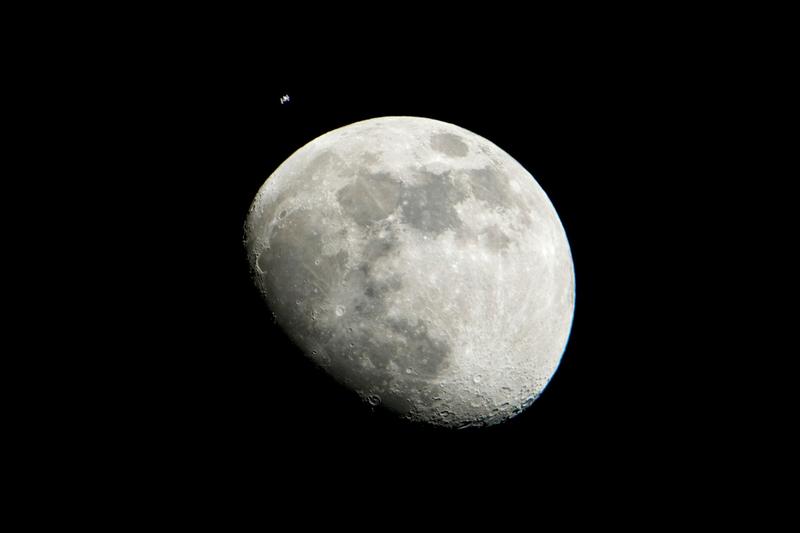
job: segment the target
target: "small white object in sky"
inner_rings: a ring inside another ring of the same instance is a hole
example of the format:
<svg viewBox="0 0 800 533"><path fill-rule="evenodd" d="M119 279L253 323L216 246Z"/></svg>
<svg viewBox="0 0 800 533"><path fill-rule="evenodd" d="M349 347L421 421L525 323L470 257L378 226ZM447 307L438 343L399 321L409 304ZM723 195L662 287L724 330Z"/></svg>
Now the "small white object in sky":
<svg viewBox="0 0 800 533"><path fill-rule="evenodd" d="M280 103L283 104L290 101L290 98L288 94L286 94L280 98Z"/></svg>

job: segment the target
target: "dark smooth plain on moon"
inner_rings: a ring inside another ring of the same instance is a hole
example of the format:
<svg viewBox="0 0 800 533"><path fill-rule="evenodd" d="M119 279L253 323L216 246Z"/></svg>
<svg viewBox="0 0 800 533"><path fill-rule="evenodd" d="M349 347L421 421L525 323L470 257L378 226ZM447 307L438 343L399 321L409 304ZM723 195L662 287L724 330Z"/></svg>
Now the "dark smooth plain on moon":
<svg viewBox="0 0 800 533"><path fill-rule="evenodd" d="M558 366L569 336L574 308L574 270L567 238L555 209L537 182L518 162L488 140L453 124L417 117L381 117L338 128L308 143L288 158L265 182L254 200L245 225L245 243L254 279L280 327L310 358L372 406L381 406L408 420L455 428L492 425L520 413L542 393Z"/></svg>

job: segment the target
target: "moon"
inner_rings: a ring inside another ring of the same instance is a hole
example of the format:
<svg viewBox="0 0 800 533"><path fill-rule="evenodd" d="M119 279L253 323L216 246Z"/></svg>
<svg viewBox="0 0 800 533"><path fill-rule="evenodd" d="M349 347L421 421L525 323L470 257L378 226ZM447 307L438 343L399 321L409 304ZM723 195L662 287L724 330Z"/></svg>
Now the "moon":
<svg viewBox="0 0 800 533"><path fill-rule="evenodd" d="M570 334L574 309L574 269L568 240L556 210L538 183L516 160L491 142L454 124L419 117L382 117L358 122L326 133L297 150L266 180L254 199L245 223L245 245L253 278L279 326L305 354L371 406L385 408L406 420L451 428L493 425L518 414L540 396L558 367Z"/></svg>

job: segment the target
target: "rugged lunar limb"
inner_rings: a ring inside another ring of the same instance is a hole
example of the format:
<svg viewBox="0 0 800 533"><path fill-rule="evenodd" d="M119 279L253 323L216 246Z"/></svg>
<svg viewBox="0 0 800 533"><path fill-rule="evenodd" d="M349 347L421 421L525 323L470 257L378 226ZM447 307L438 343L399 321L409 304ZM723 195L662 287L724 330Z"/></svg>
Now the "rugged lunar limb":
<svg viewBox="0 0 800 533"><path fill-rule="evenodd" d="M536 399L554 374L569 337L574 307L574 271L567 238L554 207L536 181L518 162L488 140L451 124L415 117L383 117L356 123L327 133L299 149L270 176L255 197L245 226L246 247L256 283L282 329L312 359L374 407L379 404L405 418L449 428L494 424L517 414Z"/></svg>

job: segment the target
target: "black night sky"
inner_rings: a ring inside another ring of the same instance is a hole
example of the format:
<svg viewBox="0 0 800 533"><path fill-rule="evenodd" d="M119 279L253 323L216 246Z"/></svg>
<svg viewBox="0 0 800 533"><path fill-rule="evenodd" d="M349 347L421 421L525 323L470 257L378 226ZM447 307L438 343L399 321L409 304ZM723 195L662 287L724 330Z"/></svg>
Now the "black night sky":
<svg viewBox="0 0 800 533"><path fill-rule="evenodd" d="M626 6L559 4L564 13L546 14L541 3L521 4L518 12L497 2L415 6L412 2L368 4L272 2L251 13L212 5L31 8L31 14L7 14L7 153L22 163L3 174L8 218L6 334L6 440L11 442L8 507L28 523L41 518L68 523L165 525L201 522L206 529L237 530L237 518L261 529L317 531L306 522L323 519L326 530L355 529L360 518L372 530L391 530L405 519L412 531L437 528L427 515L443 515L447 532L461 519L488 531L503 531L502 517L522 514L513 531L585 522L592 528L635 524L635 531L696 524L697 510L736 521L751 508L760 531L773 512L750 507L760 492L771 507L794 494L783 488L798 455L789 435L796 422L794 375L778 368L798 351L792 345L771 347L795 318L768 297L793 305L790 290L796 208L779 205L796 171L779 167L778 151L793 153L791 75L794 28L773 29L796 20L773 11L759 20L752 6ZM326 132L361 120L392 115L427 117L461 126L495 143L530 172L548 195L567 233L575 268L575 313L568 345L556 374L539 399L519 416L495 427L454 431L411 425L367 406L312 365L279 331L251 280L243 240L243 222L257 191L276 168L298 149ZM26 199L16 193L18 184L31 189Z"/></svg>
<svg viewBox="0 0 800 533"><path fill-rule="evenodd" d="M671 104L651 89L665 81L631 63L616 63L590 56L567 64L530 61L530 67L476 80L418 72L407 76L375 75L359 82L333 72L311 77L240 65L226 64L197 81L203 88L194 92L188 84L175 94L177 128L172 146L186 152L186 165L159 184L181 204L164 206L175 226L162 253L166 256L164 318L168 345L151 357L163 374L157 392L164 403L157 421L178 438L208 440L244 461L269 445L292 457L336 452L355 457L354 449L365 449L368 456L403 454L403 450L432 450L422 456L445 452L450 461L477 454L476 461L499 461L510 448L522 453L592 463L646 450L648 439L658 439L662 402L654 392L664 383L670 339L655 330L670 297L659 241L668 222L652 216L663 204L661 185L668 170L658 154L663 135L653 136L652 124L671 120ZM486 137L511 154L536 177L556 207L570 241L576 272L576 310L571 337L559 370L541 398L523 414L505 424L480 431L446 432L408 426L365 411L358 401L313 368L277 331L250 281L241 240L243 219L254 195L268 175L295 150L326 131L360 120L385 115L424 116L456 124Z"/></svg>
<svg viewBox="0 0 800 533"><path fill-rule="evenodd" d="M514 43L516 54L480 55L478 46L450 63L431 56L423 65L414 54L401 52L377 62L359 45L344 56L318 50L311 56L252 45L198 48L189 56L178 46L148 67L149 78L116 80L136 97L127 100L124 114L112 118L131 124L132 149L114 163L130 171L130 187L146 202L133 219L112 219L139 235L120 260L134 271L126 281L126 296L136 301L136 335L125 335L127 349L111 364L103 386L121 400L111 410L123 440L143 455L132 455L133 463L155 460L189 479L241 479L244 484L273 479L299 486L311 475L351 476L368 484L392 475L434 484L432 473L569 482L573 475L591 474L598 481L619 474L638 481L668 472L684 455L699 453L697 434L715 423L706 406L691 399L698 388L690 368L699 368L704 346L686 341L698 332L701 307L683 301L684 278L703 276L697 241L684 238L702 184L697 156L703 132L687 120L709 97L693 87L700 70L678 70L665 46L636 47L610 39L601 45L555 41L543 49ZM412 426L366 410L358 400L313 367L277 330L251 281L242 241L244 219L256 192L270 174L297 149L325 132L360 120L387 115L427 116L464 127L496 143L532 173L554 204L569 237L576 275L576 305L572 332L560 368L540 399L522 414L504 424L480 430L448 431Z"/></svg>

